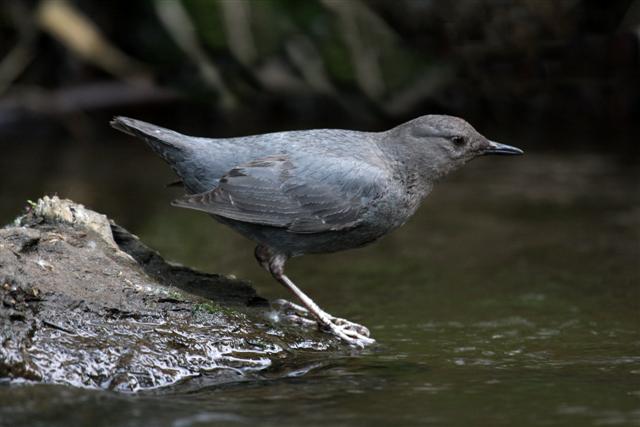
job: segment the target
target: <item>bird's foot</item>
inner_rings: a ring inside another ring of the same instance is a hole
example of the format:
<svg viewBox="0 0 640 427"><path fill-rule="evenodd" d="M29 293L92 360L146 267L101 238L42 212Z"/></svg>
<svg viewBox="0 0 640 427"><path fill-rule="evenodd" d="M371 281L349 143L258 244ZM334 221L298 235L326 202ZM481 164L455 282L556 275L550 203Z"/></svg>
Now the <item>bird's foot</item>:
<svg viewBox="0 0 640 427"><path fill-rule="evenodd" d="M355 332L362 336L366 337L370 337L370 332L368 328L364 326L350 321L342 318L332 317L334 316L329 316L333 324L338 326Z"/></svg>
<svg viewBox="0 0 640 427"><path fill-rule="evenodd" d="M301 325L317 325L320 329L335 335L351 345L362 348L367 345L375 343L374 339L370 338L370 331L364 326L342 318L335 317L321 310L317 319L312 319L309 310L302 306L283 299L277 299L272 304L280 314L288 320Z"/></svg>
<svg viewBox="0 0 640 427"><path fill-rule="evenodd" d="M353 346L363 348L367 345L375 343L375 339L371 338L368 328L348 320L329 316L328 322L322 319L317 322L321 329L329 331L344 341Z"/></svg>
<svg viewBox="0 0 640 427"><path fill-rule="evenodd" d="M290 321L302 325L314 325L317 323L315 319L311 319L308 310L304 307L283 299L278 299L273 301L272 300L272 305L278 314Z"/></svg>

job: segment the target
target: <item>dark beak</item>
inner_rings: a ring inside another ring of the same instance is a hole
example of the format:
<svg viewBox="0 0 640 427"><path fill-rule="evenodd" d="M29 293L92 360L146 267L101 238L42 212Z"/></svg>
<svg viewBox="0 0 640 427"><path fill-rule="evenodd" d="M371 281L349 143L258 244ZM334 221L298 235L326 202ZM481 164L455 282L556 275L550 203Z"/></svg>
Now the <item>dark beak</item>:
<svg viewBox="0 0 640 427"><path fill-rule="evenodd" d="M524 154L523 150L515 147L504 144L501 144L493 141L489 141L489 149L484 152L484 154L510 155L520 155Z"/></svg>

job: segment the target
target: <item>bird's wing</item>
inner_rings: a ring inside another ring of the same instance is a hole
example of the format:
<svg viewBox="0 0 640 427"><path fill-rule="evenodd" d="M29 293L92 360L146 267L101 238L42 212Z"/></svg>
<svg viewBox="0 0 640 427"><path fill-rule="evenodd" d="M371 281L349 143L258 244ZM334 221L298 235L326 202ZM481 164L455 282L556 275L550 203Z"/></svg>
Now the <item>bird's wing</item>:
<svg viewBox="0 0 640 427"><path fill-rule="evenodd" d="M199 210L219 216L239 221L282 228L294 233L314 233L351 228L359 224L365 211L370 203L381 196L380 179L381 172L369 165L351 160L337 159L330 161L326 159L305 159L305 167L299 167L286 155L267 157L235 167L220 179L217 187L207 192L186 196L173 202L174 206Z"/></svg>

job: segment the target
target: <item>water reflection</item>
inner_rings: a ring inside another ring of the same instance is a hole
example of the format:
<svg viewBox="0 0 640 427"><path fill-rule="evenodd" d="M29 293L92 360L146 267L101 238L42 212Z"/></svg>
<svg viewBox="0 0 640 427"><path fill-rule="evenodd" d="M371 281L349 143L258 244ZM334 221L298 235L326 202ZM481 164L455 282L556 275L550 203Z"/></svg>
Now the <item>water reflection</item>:
<svg viewBox="0 0 640 427"><path fill-rule="evenodd" d="M160 426L247 425L490 425L587 424L628 425L640 423L639 255L640 197L636 172L592 155L576 155L564 158L530 154L518 162L476 162L442 184L410 223L378 244L358 251L296 259L291 262L290 275L328 311L369 326L380 345L359 353L314 358L312 349L298 366L275 366L253 380L211 387L200 377L162 393L128 396L44 386L0 386L0 425L156 425ZM172 177L141 146L134 166L124 165L116 179L110 170L84 171L84 184L101 190L86 197L74 186L63 194L107 212L169 258L203 269L235 274L253 280L261 294L270 298L289 297L254 263L251 244L200 214L168 208L165 203L173 197L159 185ZM50 181L22 176L24 187L7 196L0 213L8 221L20 200L61 188L48 182L74 181L78 176L59 176ZM112 165L124 151L139 148L119 146L96 150L91 156L105 156ZM28 155L19 149L14 158Z"/></svg>

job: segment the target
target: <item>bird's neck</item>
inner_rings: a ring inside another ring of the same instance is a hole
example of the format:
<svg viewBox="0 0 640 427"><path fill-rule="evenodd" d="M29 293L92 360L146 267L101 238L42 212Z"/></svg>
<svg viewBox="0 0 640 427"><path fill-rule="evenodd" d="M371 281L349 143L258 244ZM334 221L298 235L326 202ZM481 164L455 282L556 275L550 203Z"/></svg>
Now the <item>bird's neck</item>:
<svg viewBox="0 0 640 427"><path fill-rule="evenodd" d="M430 192L434 184L449 172L449 168L443 167L438 158L434 159L433 153L426 152L423 147L415 146L415 147L398 140L392 132L386 132L381 135L379 142L380 149L383 153L392 167L394 177L402 183L408 193L421 200Z"/></svg>

